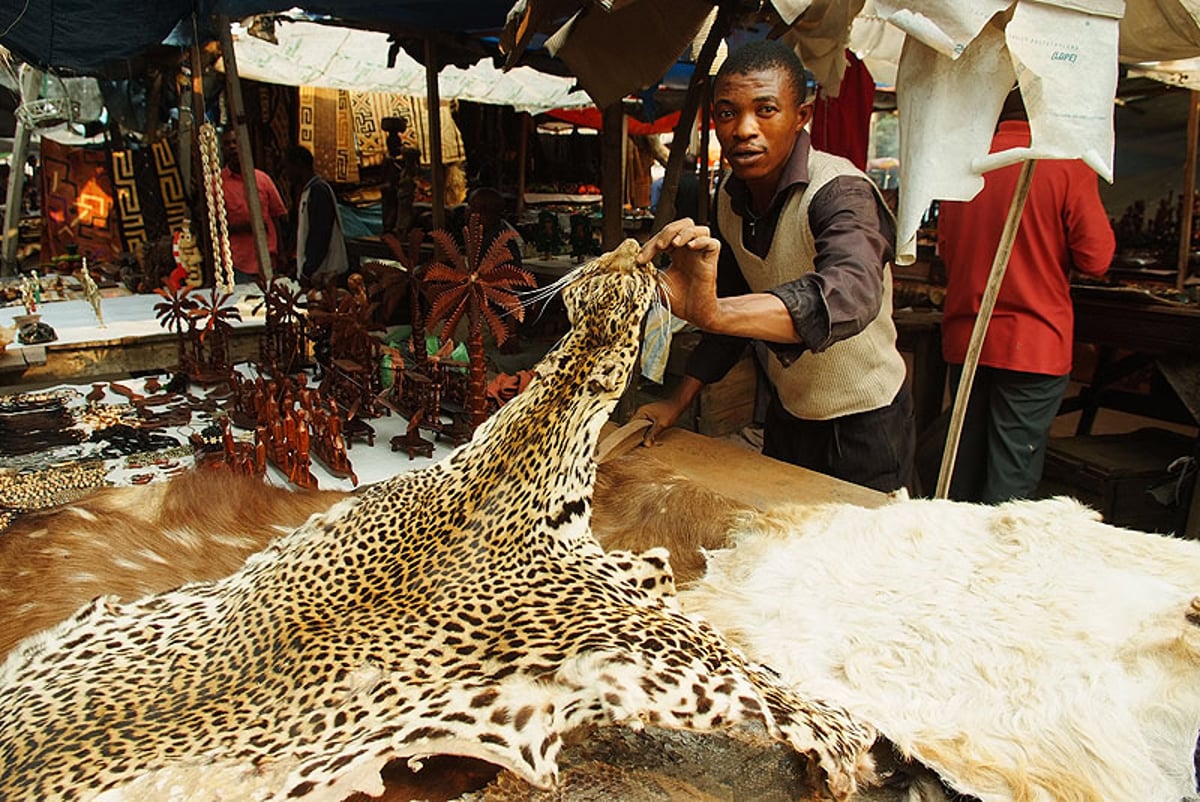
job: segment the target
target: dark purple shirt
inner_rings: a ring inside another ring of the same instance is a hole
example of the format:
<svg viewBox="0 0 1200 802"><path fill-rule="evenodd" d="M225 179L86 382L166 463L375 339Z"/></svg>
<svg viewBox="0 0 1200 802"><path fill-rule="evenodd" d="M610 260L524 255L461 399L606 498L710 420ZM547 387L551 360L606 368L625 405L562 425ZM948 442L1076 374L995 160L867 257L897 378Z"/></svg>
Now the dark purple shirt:
<svg viewBox="0 0 1200 802"><path fill-rule="evenodd" d="M786 304L801 344L766 343L787 366L807 350L821 352L834 343L860 333L877 315L883 299L883 267L894 259L895 222L868 179L855 176L839 176L816 192L809 207L809 224L815 240L815 270L767 291ZM792 191L802 191L808 184L809 133L800 132L771 203L761 216L750 213L750 194L745 182L731 175L723 181L730 195L732 211L742 219L744 246L757 256L765 257L770 249L781 213ZM685 373L707 384L719 380L739 361L747 339L705 332L688 362ZM723 243L718 266L717 295L723 297L748 294L750 289L725 238L713 220L713 233Z"/></svg>

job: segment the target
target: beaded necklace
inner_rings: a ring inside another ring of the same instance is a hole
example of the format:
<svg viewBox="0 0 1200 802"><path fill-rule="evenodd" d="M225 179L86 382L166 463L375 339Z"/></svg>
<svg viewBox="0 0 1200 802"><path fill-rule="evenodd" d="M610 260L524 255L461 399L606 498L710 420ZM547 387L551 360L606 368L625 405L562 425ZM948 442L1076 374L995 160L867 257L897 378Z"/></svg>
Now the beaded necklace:
<svg viewBox="0 0 1200 802"><path fill-rule="evenodd" d="M203 169L205 192L209 218L211 246L213 250L217 287L221 292L230 293L234 290L233 266L230 245L222 176L220 166L218 144L215 128L211 123L206 122L199 127L199 146Z"/></svg>

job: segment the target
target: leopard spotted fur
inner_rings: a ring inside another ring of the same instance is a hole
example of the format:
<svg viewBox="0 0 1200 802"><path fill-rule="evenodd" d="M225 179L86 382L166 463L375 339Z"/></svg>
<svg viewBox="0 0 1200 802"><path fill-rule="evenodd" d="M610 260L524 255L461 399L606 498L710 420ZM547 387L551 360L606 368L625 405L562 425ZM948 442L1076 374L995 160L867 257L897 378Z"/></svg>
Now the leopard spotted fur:
<svg viewBox="0 0 1200 802"><path fill-rule="evenodd" d="M832 706L796 697L763 668L749 664L707 625L677 612L666 552L604 554L589 533L596 439L637 357L639 323L656 294L655 271L635 264L632 241L577 271L563 293L573 330L538 366L534 384L480 428L474 439L431 468L397 476L339 504L257 554L235 575L126 603L101 597L64 623L17 646L0 673L0 799L342 799L354 792L380 793L380 767L390 759L455 754L484 758L544 787L554 784L562 734L586 724L646 724L705 732L752 720L817 761L836 797L852 794L875 732Z"/></svg>

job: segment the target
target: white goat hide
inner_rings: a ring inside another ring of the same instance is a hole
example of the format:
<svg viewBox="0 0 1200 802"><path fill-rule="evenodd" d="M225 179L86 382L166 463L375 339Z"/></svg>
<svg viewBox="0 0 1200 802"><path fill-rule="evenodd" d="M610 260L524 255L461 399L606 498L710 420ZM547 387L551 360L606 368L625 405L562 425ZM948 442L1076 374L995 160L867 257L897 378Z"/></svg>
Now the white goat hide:
<svg viewBox="0 0 1200 802"><path fill-rule="evenodd" d="M730 548L711 553L706 578L679 596L683 609L702 615L755 659L771 665L804 696L840 705L884 734L907 756L930 766L954 789L989 802L1174 802L1195 793L1193 755L1200 717L1200 544L1106 526L1093 512L1066 498L989 507L940 501L900 501L875 510L843 505L788 508L744 517Z"/></svg>

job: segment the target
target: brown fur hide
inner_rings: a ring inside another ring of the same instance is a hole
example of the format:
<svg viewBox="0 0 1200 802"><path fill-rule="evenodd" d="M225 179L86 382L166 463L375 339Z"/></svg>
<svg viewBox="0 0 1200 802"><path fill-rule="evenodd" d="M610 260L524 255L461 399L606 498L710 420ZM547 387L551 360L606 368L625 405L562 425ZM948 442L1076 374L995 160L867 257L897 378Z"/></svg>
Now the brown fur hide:
<svg viewBox="0 0 1200 802"><path fill-rule="evenodd" d="M706 565L702 550L721 548L727 544L727 537L739 517L753 508L714 492L674 471L671 467L639 450L601 463L597 472L592 523L593 533L606 551L621 550L640 552L653 547L666 547L669 552L676 585L691 583L702 576Z"/></svg>
<svg viewBox="0 0 1200 802"><path fill-rule="evenodd" d="M19 518L0 538L0 642L1 656L25 637L60 622L97 596L113 594L126 602L187 583L224 577L239 569L247 557L344 497L345 492L292 491L225 471L198 470L185 473L166 483L101 489L72 504Z"/></svg>
<svg viewBox="0 0 1200 802"><path fill-rule="evenodd" d="M101 489L73 504L19 518L0 540L0 656L26 637L63 620L97 596L112 594L127 602L187 583L222 578L239 569L247 557L347 495L337 491L289 491L252 478L221 471L190 471L162 484ZM749 509L689 480L641 450L600 464L595 489L592 531L605 550L643 551L659 545L668 547L677 584L698 580L705 567L701 549L721 548L736 516Z"/></svg>

